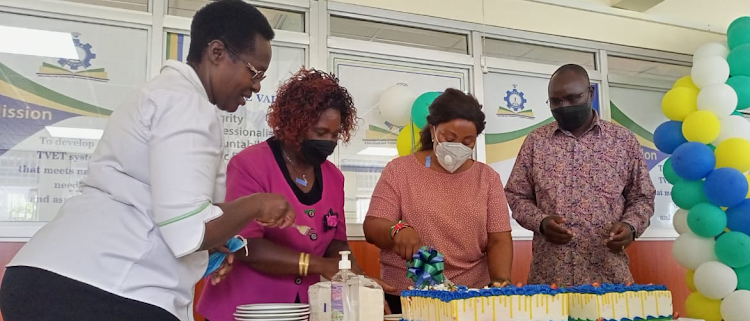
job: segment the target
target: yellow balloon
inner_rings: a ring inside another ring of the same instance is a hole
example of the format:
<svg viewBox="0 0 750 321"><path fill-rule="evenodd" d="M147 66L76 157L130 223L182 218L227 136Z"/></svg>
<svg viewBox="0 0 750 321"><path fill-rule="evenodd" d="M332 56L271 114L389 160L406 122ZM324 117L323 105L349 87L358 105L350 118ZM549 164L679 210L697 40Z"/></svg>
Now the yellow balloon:
<svg viewBox="0 0 750 321"><path fill-rule="evenodd" d="M717 146L714 152L716 157L716 168L727 167L735 168L741 172L747 172L750 168L750 142L743 138L731 138L723 141Z"/></svg>
<svg viewBox="0 0 750 321"><path fill-rule="evenodd" d="M689 115L697 110L697 102L698 90L696 90L684 87L678 87L672 89L666 93L662 100L662 104L661 105L663 114L669 119L677 121L682 121Z"/></svg>
<svg viewBox="0 0 750 321"><path fill-rule="evenodd" d="M750 175L746 174L745 173L745 177L748 182L749 186L750 184ZM746 198L750 198L750 188L748 192L748 193L746 197Z"/></svg>
<svg viewBox="0 0 750 321"><path fill-rule="evenodd" d="M688 288L691 292L695 292L697 291L694 283L694 275L695 271L693 270L687 270L686 273L685 277L687 286Z"/></svg>
<svg viewBox="0 0 750 321"><path fill-rule="evenodd" d="M701 319L708 321L721 321L722 319L720 308L721 304L721 300L715 300L706 298L698 292L693 292L688 297L686 301L686 316L690 318Z"/></svg>
<svg viewBox="0 0 750 321"><path fill-rule="evenodd" d="M684 76L676 81L673 86L673 88L677 88L682 87L695 90L695 91L699 91L699 89L694 83L691 76Z"/></svg>
<svg viewBox="0 0 750 321"><path fill-rule="evenodd" d="M682 126L682 133L687 140L691 142L699 142L707 145L717 138L720 132L720 122L717 116L713 112L705 110L699 110L689 114L684 120Z"/></svg>
<svg viewBox="0 0 750 321"><path fill-rule="evenodd" d="M421 146L420 139L420 134L421 132L417 126L410 122L410 126L407 126L402 129L399 134L396 142L398 154L400 156L410 155L415 151L419 150Z"/></svg>

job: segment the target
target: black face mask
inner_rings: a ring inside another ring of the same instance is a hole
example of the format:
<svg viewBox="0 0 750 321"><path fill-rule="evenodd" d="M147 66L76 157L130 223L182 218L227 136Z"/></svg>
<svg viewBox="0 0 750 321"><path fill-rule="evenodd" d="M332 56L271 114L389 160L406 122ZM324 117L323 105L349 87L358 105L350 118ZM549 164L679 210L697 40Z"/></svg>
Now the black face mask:
<svg viewBox="0 0 750 321"><path fill-rule="evenodd" d="M313 166L318 166L322 164L326 161L327 157L331 155L334 151L337 145L337 142L328 140L315 140L305 139L301 145L301 155L304 160L309 164Z"/></svg>
<svg viewBox="0 0 750 321"><path fill-rule="evenodd" d="M551 111L560 128L567 131L572 131L577 129L584 125L589 119L591 117L592 109L589 103L585 103L583 104L558 108Z"/></svg>

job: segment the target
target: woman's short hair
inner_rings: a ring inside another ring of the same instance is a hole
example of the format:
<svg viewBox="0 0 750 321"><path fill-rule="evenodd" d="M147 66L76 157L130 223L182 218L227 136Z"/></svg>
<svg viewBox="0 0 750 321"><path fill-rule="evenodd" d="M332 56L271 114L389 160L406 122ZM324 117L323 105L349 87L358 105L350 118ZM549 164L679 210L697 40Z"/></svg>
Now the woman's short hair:
<svg viewBox="0 0 750 321"><path fill-rule="evenodd" d="M341 86L338 79L333 74L314 69L307 69L303 68L281 85L277 92L277 96L269 108L267 117L268 123L276 138L283 142L295 145L300 144L308 130L317 123L322 113L329 109L333 109L341 113L341 132L339 137L344 143L348 143L356 127L357 116L353 101L347 89Z"/></svg>
<svg viewBox="0 0 750 321"><path fill-rule="evenodd" d="M457 119L463 119L472 122L476 126L477 134L481 134L485 128L485 115L480 104L476 98L457 89L450 88L435 99L429 107L429 114L427 117L427 126L421 130L421 151L432 150L434 146L431 132L429 127L439 125Z"/></svg>
<svg viewBox="0 0 750 321"><path fill-rule="evenodd" d="M255 48L255 42L258 35L269 41L273 40L275 33L266 18L256 7L241 0L220 0L211 2L196 12L191 23L190 37L191 41L187 58L187 62L198 63L203 59L203 51L213 40L220 40L226 46L235 50L240 54L247 52L252 52Z"/></svg>

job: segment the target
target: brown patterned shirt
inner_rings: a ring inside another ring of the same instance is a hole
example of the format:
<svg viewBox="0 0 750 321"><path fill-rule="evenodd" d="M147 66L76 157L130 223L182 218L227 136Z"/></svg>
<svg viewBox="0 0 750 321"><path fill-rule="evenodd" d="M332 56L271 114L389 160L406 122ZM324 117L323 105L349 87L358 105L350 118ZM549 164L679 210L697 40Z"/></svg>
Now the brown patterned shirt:
<svg viewBox="0 0 750 321"><path fill-rule="evenodd" d="M654 213L655 191L639 144L634 134L624 127L601 120L597 116L591 127L579 139L559 128L556 121L535 130L527 136L522 146L506 187L506 195L514 218L521 226L534 232L533 243L533 255L528 282L534 284L556 284L570 286L595 282L610 283L625 283L633 281L629 268L629 260L626 252L612 253L605 243L613 222L624 222L634 226L638 237L647 228ZM542 220L549 215L557 215L566 219L565 227L577 234L572 241L564 246L549 243L539 231Z"/></svg>

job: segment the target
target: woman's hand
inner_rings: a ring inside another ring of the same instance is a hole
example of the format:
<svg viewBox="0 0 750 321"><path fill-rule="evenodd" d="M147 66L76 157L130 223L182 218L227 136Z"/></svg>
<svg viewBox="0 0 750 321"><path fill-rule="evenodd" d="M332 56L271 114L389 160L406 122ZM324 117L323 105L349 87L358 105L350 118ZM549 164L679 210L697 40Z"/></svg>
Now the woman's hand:
<svg viewBox="0 0 750 321"><path fill-rule="evenodd" d="M257 210L256 221L262 225L268 227L286 228L293 224L296 215L292 207L282 195L266 193L258 193L247 196L249 200Z"/></svg>
<svg viewBox="0 0 750 321"><path fill-rule="evenodd" d="M233 266L234 257L234 253L229 253L225 246L223 249L219 249L222 253L227 253L224 261L223 261L221 266L215 272L211 273L210 277L212 285L215 285L222 281L228 274L232 270Z"/></svg>
<svg viewBox="0 0 750 321"><path fill-rule="evenodd" d="M397 233L393 239L394 243L393 249L395 253L399 255L403 259L408 261L412 259L414 254L418 252L422 245L420 237L416 230L412 227L406 227L401 230Z"/></svg>

